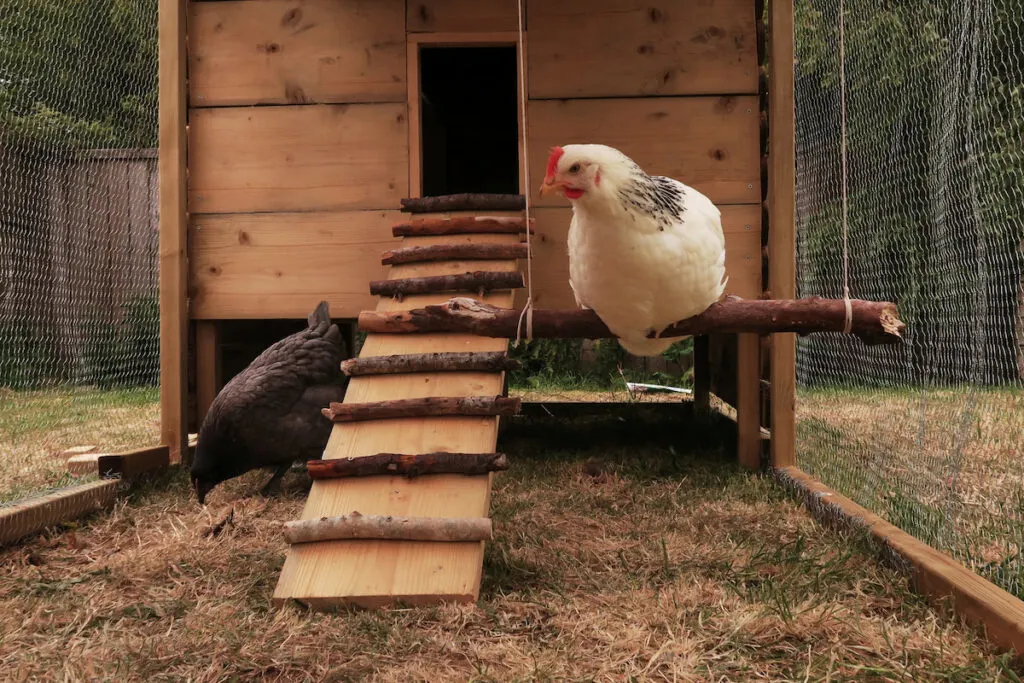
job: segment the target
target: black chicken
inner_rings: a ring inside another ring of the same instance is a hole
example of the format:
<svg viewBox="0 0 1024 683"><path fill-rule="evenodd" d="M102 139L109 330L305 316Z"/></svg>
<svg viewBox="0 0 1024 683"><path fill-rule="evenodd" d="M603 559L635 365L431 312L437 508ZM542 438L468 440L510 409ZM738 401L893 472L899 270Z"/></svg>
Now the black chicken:
<svg viewBox="0 0 1024 683"><path fill-rule="evenodd" d="M308 328L278 341L263 352L244 370L228 382L214 399L200 429L190 476L200 504L204 504L206 494L219 483L258 468L273 468L276 472L260 493L265 495L279 482L295 460L321 459L333 425L320 411L330 403L343 401L347 380L340 369L340 362L346 358L346 345L340 329L330 320L327 302L320 302L308 319Z"/></svg>

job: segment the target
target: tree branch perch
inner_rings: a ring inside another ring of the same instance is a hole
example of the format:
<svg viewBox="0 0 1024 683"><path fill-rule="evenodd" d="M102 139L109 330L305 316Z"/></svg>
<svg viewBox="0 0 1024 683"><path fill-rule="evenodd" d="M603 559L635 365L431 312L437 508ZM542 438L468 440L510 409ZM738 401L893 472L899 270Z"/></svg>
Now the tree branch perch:
<svg viewBox="0 0 1024 683"><path fill-rule="evenodd" d="M293 544L332 540L361 539L461 542L488 540L492 539L492 524L490 518L445 518L363 515L355 511L348 515L286 522L284 526L284 535L287 542Z"/></svg>
<svg viewBox="0 0 1024 683"><path fill-rule="evenodd" d="M843 300L814 297L792 300L747 300L736 297L727 297L700 314L674 324L657 336L666 338L715 333L794 333L802 335L825 332L843 332L847 312ZM515 338L521 310L494 307L469 298L456 297L443 304L396 312L363 311L359 316L359 329L374 333L419 333L452 332L502 338ZM557 310L533 309L533 338L581 338L592 339L615 338L593 310ZM900 343L905 325L899 318L895 303L852 300L852 334L868 345Z"/></svg>
<svg viewBox="0 0 1024 683"><path fill-rule="evenodd" d="M521 363L514 359L509 358L505 352L443 352L364 357L349 359L341 362L341 370L347 376L379 375L424 372L494 372L515 370L521 367Z"/></svg>

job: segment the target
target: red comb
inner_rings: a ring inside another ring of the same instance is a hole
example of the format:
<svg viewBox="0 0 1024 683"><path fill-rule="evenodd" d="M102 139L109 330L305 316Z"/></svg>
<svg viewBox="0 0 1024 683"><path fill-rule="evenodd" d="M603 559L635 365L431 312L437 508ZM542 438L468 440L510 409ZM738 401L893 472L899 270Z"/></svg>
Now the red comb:
<svg viewBox="0 0 1024 683"><path fill-rule="evenodd" d="M557 171L557 163L564 153L564 149L560 146L555 146L550 149L550 155L547 164L546 173L546 177L553 177Z"/></svg>

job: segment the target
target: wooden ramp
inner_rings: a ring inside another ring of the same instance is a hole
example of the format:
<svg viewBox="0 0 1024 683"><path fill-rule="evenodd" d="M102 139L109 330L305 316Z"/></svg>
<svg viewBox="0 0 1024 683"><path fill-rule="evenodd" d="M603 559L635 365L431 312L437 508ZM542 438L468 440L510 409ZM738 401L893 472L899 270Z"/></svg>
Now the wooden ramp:
<svg viewBox="0 0 1024 683"><path fill-rule="evenodd" d="M317 610L348 604L371 607L389 604L428 604L446 600L475 602L480 590L484 541L456 542L348 539L291 544L273 598L275 605L294 600ZM305 520L352 514L416 517L487 518L492 475L432 474L412 478L390 475L315 480L301 518ZM336 423L323 456L325 460L363 457L381 453L490 453L496 449L499 416L405 417ZM429 397L493 397L503 395L504 372L447 371L351 377L344 405ZM401 247L407 257L412 246L487 244L517 245L525 239L522 211L488 211L485 216L500 216L502 223L486 220L467 225L473 213L420 213L394 229L397 236L426 231L439 234L403 237ZM507 352L508 340L457 334L368 335L359 358L440 352ZM497 258L518 249L496 250L484 260L419 260L390 266L387 281L481 271L494 272L518 271L519 260ZM380 311L408 309L446 301L454 296L472 296L497 306L512 307L515 290L506 289L481 295L477 293L448 291L397 297L381 295L376 309ZM472 205L447 202L453 210ZM393 254L385 254L383 262L394 263ZM430 258L441 256L435 248Z"/></svg>

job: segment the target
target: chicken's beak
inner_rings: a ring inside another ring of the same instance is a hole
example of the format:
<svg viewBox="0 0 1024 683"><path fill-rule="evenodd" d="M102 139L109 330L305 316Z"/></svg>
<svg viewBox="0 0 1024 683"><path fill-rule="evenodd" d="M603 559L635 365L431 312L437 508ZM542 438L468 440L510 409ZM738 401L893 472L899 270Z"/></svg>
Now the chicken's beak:
<svg viewBox="0 0 1024 683"><path fill-rule="evenodd" d="M540 187L539 194L542 197L552 192L558 192L565 189L565 183L561 181L556 182L552 176L548 176Z"/></svg>
<svg viewBox="0 0 1024 683"><path fill-rule="evenodd" d="M207 494L214 486L213 484L193 476L191 478L193 487L196 492L199 504L201 505L205 505L205 498Z"/></svg>

